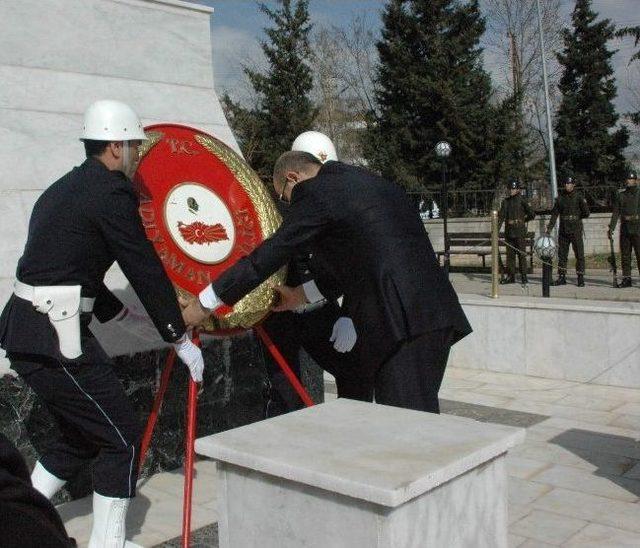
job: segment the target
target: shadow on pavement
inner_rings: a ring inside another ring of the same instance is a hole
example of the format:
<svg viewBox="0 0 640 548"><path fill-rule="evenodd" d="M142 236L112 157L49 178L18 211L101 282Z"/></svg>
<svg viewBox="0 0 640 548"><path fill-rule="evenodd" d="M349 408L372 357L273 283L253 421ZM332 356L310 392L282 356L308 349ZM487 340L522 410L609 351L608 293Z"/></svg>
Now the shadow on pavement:
<svg viewBox="0 0 640 548"><path fill-rule="evenodd" d="M640 480L623 476L640 461L640 443L635 439L627 437L602 433L579 429L570 429L550 439L549 443L557 445L569 451L598 468L592 474L605 478L621 487L636 496L640 498Z"/></svg>

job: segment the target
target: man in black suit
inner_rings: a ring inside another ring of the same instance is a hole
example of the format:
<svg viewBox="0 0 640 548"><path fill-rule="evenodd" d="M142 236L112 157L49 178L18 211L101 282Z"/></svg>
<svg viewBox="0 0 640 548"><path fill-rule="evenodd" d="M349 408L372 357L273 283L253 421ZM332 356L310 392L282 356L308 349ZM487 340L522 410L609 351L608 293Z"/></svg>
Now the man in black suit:
<svg viewBox="0 0 640 548"><path fill-rule="evenodd" d="M326 288L334 285L317 259L312 253L304 253L297 256L288 264L286 285L293 286L304 285L309 293L315 295L316 302L306 304L294 311L287 311L271 314L261 325L265 329L296 375L300 378L300 351L304 350L321 368L335 377L338 397L362 398L362 382L354 373L357 369L356 355L351 351L358 339L352 321L338 303L339 292L330 299L319 293L316 279ZM268 351L263 348L269 383L265 413L266 418L302 408L303 403ZM292 145L292 149L312 154L321 163L338 160L336 149L329 137L317 131L307 131L297 136ZM287 215L288 204L280 199L277 204L284 219Z"/></svg>
<svg viewBox="0 0 640 548"><path fill-rule="evenodd" d="M18 264L14 292L0 317L0 346L6 350L11 366L34 391L56 420L62 435L39 459L32 474L32 485L49 499L89 460L93 460L94 518L90 546L124 546L125 517L130 498L135 496L140 424L122 386L112 368L112 363L88 328L93 313L102 322L114 319L123 327L136 329L136 319L106 287L103 280L106 271L116 260L130 282L163 339L174 344L178 355L189 368L193 379L200 382L204 365L201 351L187 336L175 292L151 243L146 237L138 212L138 202L130 179L136 167L138 146L146 138L138 117L128 106L117 101L98 101L87 109L82 138L88 159L48 188L37 201L32 212L24 253Z"/></svg>
<svg viewBox="0 0 640 548"><path fill-rule="evenodd" d="M359 339L354 350L358 355L358 371L364 386L370 386L378 403L434 412L440 412L437 395L443 376L451 345L470 333L471 329L453 288L438 265L430 241L413 205L402 188L363 169L336 162L321 163L310 154L290 151L283 154L276 163L273 180L275 192L292 203L288 215L274 235L220 276L182 311L187 324L196 325L223 304L232 305L267 278L301 249L309 249L326 265L344 297L343 308L353 320ZM302 287L284 288L280 289L283 301L277 309L292 309L307 300Z"/></svg>

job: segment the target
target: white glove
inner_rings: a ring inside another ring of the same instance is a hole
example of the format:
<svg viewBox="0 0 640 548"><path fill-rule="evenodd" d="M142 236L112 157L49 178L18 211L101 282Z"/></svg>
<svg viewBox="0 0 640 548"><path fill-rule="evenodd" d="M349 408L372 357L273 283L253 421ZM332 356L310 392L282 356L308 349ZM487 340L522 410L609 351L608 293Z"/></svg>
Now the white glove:
<svg viewBox="0 0 640 548"><path fill-rule="evenodd" d="M334 342L334 349L339 352L344 353L352 350L357 340L357 335L352 320L347 317L340 317L335 323L333 327L332 334L329 340L330 342Z"/></svg>
<svg viewBox="0 0 640 548"><path fill-rule="evenodd" d="M191 340L186 332L181 339L176 343L173 344L174 347L178 356L189 369L192 379L198 383L202 382L204 366L204 361L201 349L191 341Z"/></svg>
<svg viewBox="0 0 640 548"><path fill-rule="evenodd" d="M144 340L152 342L162 341L156 328L148 316L130 307L124 307L120 313L116 317L116 324L124 330Z"/></svg>

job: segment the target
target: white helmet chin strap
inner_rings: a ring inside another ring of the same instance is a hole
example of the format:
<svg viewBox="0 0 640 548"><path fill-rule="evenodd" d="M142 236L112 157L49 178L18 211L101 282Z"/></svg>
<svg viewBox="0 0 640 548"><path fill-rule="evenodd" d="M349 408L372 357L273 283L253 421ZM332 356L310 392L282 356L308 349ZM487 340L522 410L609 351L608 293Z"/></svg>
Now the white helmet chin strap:
<svg viewBox="0 0 640 548"><path fill-rule="evenodd" d="M125 175L130 179L132 179L138 166L139 160L138 155L133 151L135 150L131 145L131 141L123 141L123 163L122 170Z"/></svg>

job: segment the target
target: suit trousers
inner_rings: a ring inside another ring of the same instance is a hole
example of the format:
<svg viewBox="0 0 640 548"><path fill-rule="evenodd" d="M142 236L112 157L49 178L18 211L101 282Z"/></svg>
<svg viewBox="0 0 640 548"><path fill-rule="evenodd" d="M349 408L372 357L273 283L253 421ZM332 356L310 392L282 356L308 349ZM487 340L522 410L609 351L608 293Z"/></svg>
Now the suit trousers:
<svg viewBox="0 0 640 548"><path fill-rule="evenodd" d="M439 405L438 394L444 375L451 346L452 333L450 329L445 329L426 333L414 339L404 342L397 351L381 366L375 378L375 401L381 404L435 413L439 413Z"/></svg>
<svg viewBox="0 0 640 548"><path fill-rule="evenodd" d="M108 497L127 498L135 496L141 426L121 384L113 370L111 361L94 337L82 338L83 354L78 359L61 361L46 356L12 353L8 355L12 367L31 388L45 405L57 423L61 435L44 453L39 460L46 470L60 479L71 481L87 461L93 460L93 483L95 492Z"/></svg>
<svg viewBox="0 0 640 548"><path fill-rule="evenodd" d="M515 275L516 270L515 261L516 254L518 255L519 265L519 271L521 275L526 275L527 271L527 263L525 239L524 237L505 237L505 241L507 245L507 270L509 275Z"/></svg>
<svg viewBox="0 0 640 548"><path fill-rule="evenodd" d="M620 240L621 262L623 277L631 277L631 258L632 248L635 252L636 260L638 269L640 273L640 234L630 234L622 225L620 232Z"/></svg>
<svg viewBox="0 0 640 548"><path fill-rule="evenodd" d="M558 274L565 275L567 271L567 266L569 247L572 246L576 260L576 270L577 274L584 275L585 271L585 262L583 236L581 232L577 234L559 234Z"/></svg>

